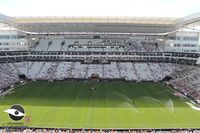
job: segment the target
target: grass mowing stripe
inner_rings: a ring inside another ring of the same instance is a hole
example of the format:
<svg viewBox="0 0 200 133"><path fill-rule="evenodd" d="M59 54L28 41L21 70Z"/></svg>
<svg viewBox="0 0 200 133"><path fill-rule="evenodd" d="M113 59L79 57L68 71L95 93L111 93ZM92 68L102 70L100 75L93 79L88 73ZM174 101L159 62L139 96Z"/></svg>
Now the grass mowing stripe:
<svg viewBox="0 0 200 133"><path fill-rule="evenodd" d="M18 88L11 94L6 96L0 100L0 125L5 126L10 122L11 122L7 115L3 111L11 106L11 104L18 103L22 104L26 108L26 113L30 115L32 120L29 126L56 127L86 128L159 128L170 128L177 127L181 128L186 127L200 127L200 112L192 109L182 101L181 101L179 97L174 96L172 90L159 83L146 82L142 83L124 82L95 83L96 90L91 90L92 83L86 83L74 81L55 81L55 82L39 81L35 82L31 82L24 86ZM174 113L170 111L171 105L166 103L170 101L173 102Z"/></svg>

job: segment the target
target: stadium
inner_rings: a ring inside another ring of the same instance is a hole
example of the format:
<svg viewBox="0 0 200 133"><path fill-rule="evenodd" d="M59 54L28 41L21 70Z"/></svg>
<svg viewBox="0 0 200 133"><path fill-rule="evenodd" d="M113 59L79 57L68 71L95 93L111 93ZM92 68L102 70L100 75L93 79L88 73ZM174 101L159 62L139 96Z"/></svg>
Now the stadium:
<svg viewBox="0 0 200 133"><path fill-rule="evenodd" d="M43 16L37 17L11 17L0 13L0 127L0 132L176 132L200 132L200 53L200 35L199 31L200 13L196 13L182 18L158 17L65 17L58 16L54 17L47 17ZM15 110L13 105L19 105L23 107L23 112L18 111L13 114L7 110ZM12 115L20 118L15 120Z"/></svg>

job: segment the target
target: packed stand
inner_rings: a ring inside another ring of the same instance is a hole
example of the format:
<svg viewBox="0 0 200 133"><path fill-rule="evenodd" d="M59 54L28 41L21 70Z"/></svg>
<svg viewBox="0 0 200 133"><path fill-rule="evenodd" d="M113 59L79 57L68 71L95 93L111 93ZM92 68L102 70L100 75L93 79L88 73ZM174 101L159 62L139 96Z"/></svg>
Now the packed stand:
<svg viewBox="0 0 200 133"><path fill-rule="evenodd" d="M20 82L20 79L15 70L11 65L7 63L2 63L4 64L0 64L0 93L3 92L3 89L10 87L16 83Z"/></svg>
<svg viewBox="0 0 200 133"><path fill-rule="evenodd" d="M196 99L198 103L200 100L200 68L196 66L188 66L180 65L180 66L176 68L176 69L172 75L173 79L170 82L170 83L186 95L190 96Z"/></svg>
<svg viewBox="0 0 200 133"><path fill-rule="evenodd" d="M145 133L199 133L200 131L199 129L61 129L57 128L55 129L39 128L41 129L33 128L2 128L1 130L0 128L0 133L12 133L10 132L19 133L142 133L140 132Z"/></svg>
<svg viewBox="0 0 200 133"><path fill-rule="evenodd" d="M127 52L162 52L162 42L160 41L158 36L136 35L128 36L130 35L117 36L119 35L107 36L105 35L100 38L95 38L80 36L77 35L76 38L60 36L54 37L46 37L40 38L36 41L35 41L33 45L30 49L34 51L111 51L116 52L114 51Z"/></svg>
<svg viewBox="0 0 200 133"><path fill-rule="evenodd" d="M97 74L100 78L111 79L124 79L130 81L158 81L162 80L165 76L167 76L171 74L175 68L174 64L167 63L169 64L161 63L143 63L121 62L112 62L108 64L81 64L81 62L29 62L27 63L15 63L15 64L22 74L25 74L29 79L38 80L63 80L69 78L81 79L85 79L90 78L92 74Z"/></svg>

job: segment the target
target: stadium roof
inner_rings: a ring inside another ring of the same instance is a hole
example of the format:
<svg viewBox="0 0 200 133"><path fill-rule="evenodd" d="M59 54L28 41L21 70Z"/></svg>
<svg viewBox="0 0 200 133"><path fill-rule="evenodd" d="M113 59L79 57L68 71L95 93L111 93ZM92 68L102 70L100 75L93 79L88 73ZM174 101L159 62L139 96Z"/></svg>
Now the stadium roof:
<svg viewBox="0 0 200 133"><path fill-rule="evenodd" d="M114 33L165 33L174 31L189 24L199 22L200 20L200 13L198 13L182 18L174 18L152 17L55 17L9 17L1 14L0 17L0 22L1 22L5 23L19 30L25 31L27 32L46 33L50 33L77 32L91 32Z"/></svg>

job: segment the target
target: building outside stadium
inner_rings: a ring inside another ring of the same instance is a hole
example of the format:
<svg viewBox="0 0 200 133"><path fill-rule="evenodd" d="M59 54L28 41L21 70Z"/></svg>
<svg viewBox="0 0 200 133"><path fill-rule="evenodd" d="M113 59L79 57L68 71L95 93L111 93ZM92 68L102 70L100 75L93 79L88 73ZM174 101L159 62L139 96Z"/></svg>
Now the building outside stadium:
<svg viewBox="0 0 200 133"><path fill-rule="evenodd" d="M200 95L199 91L200 85L200 71L199 65L200 61L199 54L200 38L199 27L200 13L197 13L183 18L141 17L11 17L1 14L0 19L1 25L0 40L0 124L2 131L31 132L63 131L68 132L94 132L98 131L103 132L152 132L156 131L177 132L185 131L198 132L200 125ZM10 107L15 104L23 105L26 114L20 114L21 112ZM23 118L16 122L9 118L8 114L3 112L8 109L12 110L8 113L17 117Z"/></svg>

